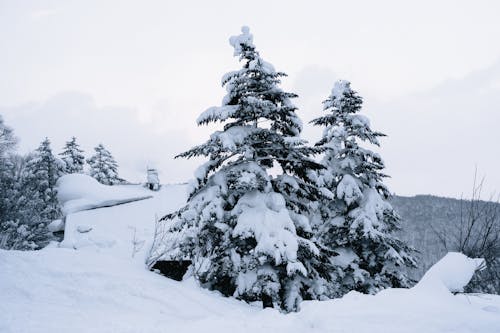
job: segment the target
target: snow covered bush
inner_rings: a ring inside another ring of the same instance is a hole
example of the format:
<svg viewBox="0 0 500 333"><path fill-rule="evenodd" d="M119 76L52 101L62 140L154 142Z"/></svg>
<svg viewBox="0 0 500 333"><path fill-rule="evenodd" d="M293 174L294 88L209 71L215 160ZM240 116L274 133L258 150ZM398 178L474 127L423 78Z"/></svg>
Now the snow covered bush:
<svg viewBox="0 0 500 333"><path fill-rule="evenodd" d="M171 231L179 235L174 250L170 255L175 259L192 259L192 272L203 286L246 301L263 301L265 306L277 305L286 311L298 310L301 299L320 299L325 295L326 260L312 240L312 229L309 219L309 203L320 195L308 177L308 171L322 168L309 157L317 150L305 146L299 136L303 126L291 101L296 95L282 90L279 85L284 73L276 72L273 66L261 58L253 43L253 38L248 28L243 27L242 34L229 38L235 54L244 65L241 69L227 73L221 80L227 91L220 107L211 107L200 115L197 121L198 125L223 122L223 129L212 134L207 142L177 156L187 158L202 156L209 157L208 161L198 168L186 206L178 211L163 218L172 221ZM273 177L269 171L274 167L277 175Z"/></svg>
<svg viewBox="0 0 500 333"><path fill-rule="evenodd" d="M52 233L48 230L45 223L28 224L17 221L6 221L4 222L0 222L0 249L17 250L34 250L42 248L49 243L51 239L53 239Z"/></svg>
<svg viewBox="0 0 500 333"><path fill-rule="evenodd" d="M337 81L331 94L324 103L324 110L327 114L312 121L314 125L324 127L323 137L315 146L324 150L323 164L325 168L317 173L317 184L324 196L319 205L316 229L316 237L322 245L340 255L332 258L332 263L335 267L335 275L338 282L338 287L333 296L340 296L352 290L368 293L374 293L381 289L391 287L408 287L410 282L403 268L416 266L411 254L412 250L395 236L394 232L399 229L400 218L387 200L391 194L383 182L384 163L378 154L359 145L363 142L379 146L378 138L385 135L370 129L370 121L364 116L359 114L362 106L362 98L352 89L348 81Z"/></svg>
<svg viewBox="0 0 500 333"><path fill-rule="evenodd" d="M118 175L118 165L117 163L109 151L100 143L98 146L94 148L95 154L88 159L87 162L90 168L89 172L90 176L91 176L101 183L105 185L112 185L117 184L123 181Z"/></svg>

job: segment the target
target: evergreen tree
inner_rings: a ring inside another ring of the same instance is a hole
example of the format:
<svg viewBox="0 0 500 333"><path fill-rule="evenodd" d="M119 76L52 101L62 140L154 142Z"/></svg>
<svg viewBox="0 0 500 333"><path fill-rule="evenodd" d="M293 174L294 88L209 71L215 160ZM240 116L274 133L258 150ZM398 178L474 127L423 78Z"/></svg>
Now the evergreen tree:
<svg viewBox="0 0 500 333"><path fill-rule="evenodd" d="M208 157L209 161L199 167L186 206L162 219L173 220L171 232L178 232L177 244L171 256L178 259L189 257L192 261L192 271L203 286L246 301L262 300L265 306L276 304L286 311L297 310L302 299L319 299L324 297L325 272L324 259L311 239L312 231L308 217L309 211L309 202L316 199L319 194L308 178L308 171L322 168L308 157L317 150L305 146L299 136L302 124L291 101L296 95L282 90L279 85L284 73L276 72L273 66L262 59L253 44L253 37L245 26L241 35L232 37L230 43L243 65L242 69L223 75L222 83L228 91L220 107L213 107L202 113L197 121L198 125L220 122L224 124L223 130L214 132L207 142L177 156L187 158L202 156ZM271 176L269 170L274 167L279 170L277 176Z"/></svg>
<svg viewBox="0 0 500 333"><path fill-rule="evenodd" d="M11 128L5 124L2 116L0 114L0 158L4 158L8 155L7 154L13 151L17 143L17 139L14 134L12 128Z"/></svg>
<svg viewBox="0 0 500 333"><path fill-rule="evenodd" d="M31 172L27 167L35 155L22 156L15 154L11 154L5 161L6 177L3 179L8 179L8 186L3 188L6 200L3 201L5 207L7 208L1 216L0 223L0 248L6 249L25 250L32 250L42 248L52 239L52 235L46 226L48 221L44 221L41 215L43 204L41 201L39 193L33 185L33 176Z"/></svg>
<svg viewBox="0 0 500 333"><path fill-rule="evenodd" d="M58 179L63 173L64 165L62 161L57 159L53 154L50 146L50 142L47 137L35 151L32 158L28 162L26 166L27 172L25 188L27 192L31 192L30 195L25 195L26 200L32 203L26 202L27 205L34 205L40 218L41 222L50 222L55 219L60 218L61 213L57 197L57 192L56 183Z"/></svg>
<svg viewBox="0 0 500 333"><path fill-rule="evenodd" d="M11 212L11 202L12 200L10 192L14 185L14 180L11 176L10 172L10 155L12 154L17 143L17 138L15 137L12 129L4 123L3 119L0 115L0 222L6 221L7 217Z"/></svg>
<svg viewBox="0 0 500 333"><path fill-rule="evenodd" d="M317 238L323 245L340 254L332 259L339 284L335 296L339 296L351 290L355 290L366 293L373 293L386 287L407 287L410 282L405 273L406 266L415 267L415 262L411 255L412 250L395 236L394 232L399 229L400 218L387 200L391 194L383 182L384 162L378 154L359 145L363 142L379 146L379 138L385 134L371 130L369 120L358 112L362 109L362 98L352 89L348 81L337 81L331 94L324 103L324 110L327 114L312 121L313 125L324 126L323 138L315 145L325 151L323 161L324 169L318 172L318 186L328 199L321 200L319 207L321 223L316 230Z"/></svg>
<svg viewBox="0 0 500 333"><path fill-rule="evenodd" d="M14 150L17 141L11 128L5 125L0 117L0 249L31 250L43 247L50 241L51 235L46 226L47 219L46 212L46 207L42 200L42 196L40 192L39 182L34 180L33 170L38 170L34 166L28 171L28 161L32 160L33 154L25 157L16 154ZM41 179L44 184L47 180ZM43 193L50 193L49 191Z"/></svg>
<svg viewBox="0 0 500 333"><path fill-rule="evenodd" d="M66 142L65 146L62 153L60 155L65 164L65 173L69 174L76 173L83 173L83 167L85 162L85 158L82 153L83 151L78 144L75 137L72 137L70 141Z"/></svg>
<svg viewBox="0 0 500 333"><path fill-rule="evenodd" d="M89 175L94 178L101 183L105 185L112 185L120 183L122 179L118 177L118 165L109 151L100 143L98 146L94 148L95 154L90 158L87 161L90 167Z"/></svg>

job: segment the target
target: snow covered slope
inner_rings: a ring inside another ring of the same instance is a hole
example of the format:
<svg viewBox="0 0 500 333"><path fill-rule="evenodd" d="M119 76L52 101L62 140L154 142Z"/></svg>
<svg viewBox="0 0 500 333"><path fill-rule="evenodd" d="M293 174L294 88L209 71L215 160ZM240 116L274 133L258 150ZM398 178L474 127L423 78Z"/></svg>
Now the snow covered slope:
<svg viewBox="0 0 500 333"><path fill-rule="evenodd" d="M262 310L259 305L252 306L200 288L191 280L176 282L144 269L144 259L151 243L155 214L159 216L182 205L185 198L185 186L166 186L150 199L112 207L83 211L70 215L67 221L67 233L61 247L51 247L35 252L0 251L0 332L211 332L419 332L500 332L500 297L491 295L455 296L446 291L434 292L432 285L422 288L385 290L374 297L352 292L341 299L322 302L303 302L301 312L284 315L273 309Z"/></svg>

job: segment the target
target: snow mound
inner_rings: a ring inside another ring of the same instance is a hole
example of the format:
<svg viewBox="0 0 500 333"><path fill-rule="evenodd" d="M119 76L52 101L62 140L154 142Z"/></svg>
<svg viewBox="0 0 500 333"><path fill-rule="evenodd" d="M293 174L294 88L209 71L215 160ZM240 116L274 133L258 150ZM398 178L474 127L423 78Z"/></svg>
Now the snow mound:
<svg viewBox="0 0 500 333"><path fill-rule="evenodd" d="M162 216L179 208L185 201L186 185L163 185L159 191L151 192L138 185L130 185L122 186L116 184L113 188L127 187L132 193L152 193L152 198L148 200L136 200L126 204L116 205L104 208L79 211L65 216L64 238L58 247L89 251L97 250L102 253L106 252L112 254L114 258L123 257L134 258L137 264L143 267L155 234L157 216ZM104 198L102 202L110 202L109 198Z"/></svg>
<svg viewBox="0 0 500 333"><path fill-rule="evenodd" d="M455 252L450 252L430 268L422 278L415 288L434 289L444 286L448 290L451 292L463 292L464 288L469 282L476 271L480 269L484 266L484 259L473 259L468 257L461 253Z"/></svg>
<svg viewBox="0 0 500 333"><path fill-rule="evenodd" d="M61 204L63 212L66 215L80 211L103 207L113 206L119 204L145 199L151 198L151 195L145 189L132 186L109 186L101 184L91 177L83 174L70 174L61 177L57 182L58 194L58 199Z"/></svg>

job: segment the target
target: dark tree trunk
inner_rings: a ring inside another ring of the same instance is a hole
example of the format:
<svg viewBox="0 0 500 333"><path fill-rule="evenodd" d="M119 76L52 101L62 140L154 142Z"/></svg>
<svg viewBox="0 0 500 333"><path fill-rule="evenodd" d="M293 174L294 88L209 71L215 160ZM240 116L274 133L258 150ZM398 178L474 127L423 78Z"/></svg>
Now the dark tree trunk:
<svg viewBox="0 0 500 333"><path fill-rule="evenodd" d="M274 308L272 297L264 293L263 292L262 297L263 308Z"/></svg>

